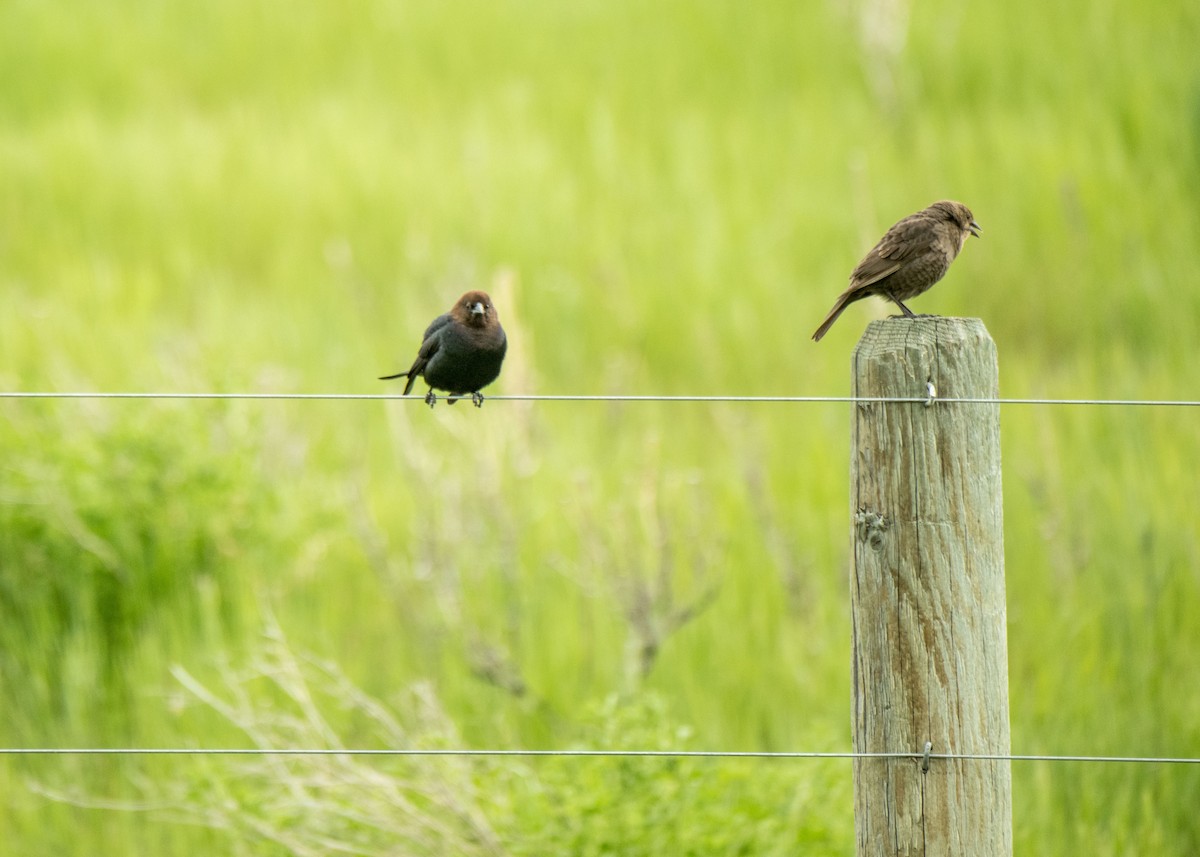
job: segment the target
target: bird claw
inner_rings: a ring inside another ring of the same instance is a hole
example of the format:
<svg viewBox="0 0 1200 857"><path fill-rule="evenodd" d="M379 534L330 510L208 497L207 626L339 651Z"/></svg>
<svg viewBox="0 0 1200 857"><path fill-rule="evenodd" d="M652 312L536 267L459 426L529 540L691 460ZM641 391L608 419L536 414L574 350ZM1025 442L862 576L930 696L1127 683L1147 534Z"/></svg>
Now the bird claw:
<svg viewBox="0 0 1200 857"><path fill-rule="evenodd" d="M435 406L437 399L436 395L432 389L430 389L424 399L425 402L429 405L431 409Z"/></svg>
<svg viewBox="0 0 1200 857"><path fill-rule="evenodd" d="M471 399L476 408L481 408L484 400L484 395L479 391L474 391L471 395Z"/></svg>

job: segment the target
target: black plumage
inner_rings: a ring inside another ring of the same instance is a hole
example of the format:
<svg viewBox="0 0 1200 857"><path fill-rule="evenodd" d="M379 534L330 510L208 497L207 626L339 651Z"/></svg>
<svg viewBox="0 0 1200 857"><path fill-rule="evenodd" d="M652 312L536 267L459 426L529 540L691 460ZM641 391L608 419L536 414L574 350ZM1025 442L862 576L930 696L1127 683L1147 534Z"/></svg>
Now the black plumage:
<svg viewBox="0 0 1200 857"><path fill-rule="evenodd" d="M436 400L435 390L445 390L450 404L469 394L476 407L481 406L484 398L480 390L498 378L507 347L507 338L490 297L482 291L469 291L461 297L450 311L435 318L426 329L417 357L407 371L381 377L381 381L407 376L404 394L410 393L418 377L423 377L430 388L425 399L432 407Z"/></svg>

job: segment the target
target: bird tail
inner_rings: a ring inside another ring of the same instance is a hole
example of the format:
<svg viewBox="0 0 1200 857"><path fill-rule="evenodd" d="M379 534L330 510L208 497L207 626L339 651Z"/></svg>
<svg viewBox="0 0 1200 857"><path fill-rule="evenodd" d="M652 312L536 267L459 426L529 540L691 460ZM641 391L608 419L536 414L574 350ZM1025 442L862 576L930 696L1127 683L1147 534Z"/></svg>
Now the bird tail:
<svg viewBox="0 0 1200 857"><path fill-rule="evenodd" d="M837 301L824 320L812 336L813 341L820 341L837 319L851 301L843 294Z"/></svg>
<svg viewBox="0 0 1200 857"><path fill-rule="evenodd" d="M419 374L409 370L402 372L387 376L380 376L378 380L391 380L403 377L407 377L408 379L402 395L408 395L411 391Z"/></svg>

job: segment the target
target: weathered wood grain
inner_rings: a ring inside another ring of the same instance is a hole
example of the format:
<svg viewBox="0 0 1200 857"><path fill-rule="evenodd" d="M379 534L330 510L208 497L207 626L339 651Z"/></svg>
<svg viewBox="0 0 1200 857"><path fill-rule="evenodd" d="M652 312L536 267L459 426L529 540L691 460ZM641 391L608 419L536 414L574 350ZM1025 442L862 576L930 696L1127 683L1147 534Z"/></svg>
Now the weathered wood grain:
<svg viewBox="0 0 1200 857"><path fill-rule="evenodd" d="M928 740L936 753L1010 753L999 417L999 405L935 403L931 406L917 403L865 403L855 405L852 423L851 500L854 519L852 575L854 749L865 752L920 752ZM859 857L918 855L925 857L1012 857L1010 762L935 759L923 774L919 760L855 761L855 818ZM924 397L931 382L940 397L994 397L998 395L997 349L978 319L902 318L872 322L852 356L855 397Z"/></svg>

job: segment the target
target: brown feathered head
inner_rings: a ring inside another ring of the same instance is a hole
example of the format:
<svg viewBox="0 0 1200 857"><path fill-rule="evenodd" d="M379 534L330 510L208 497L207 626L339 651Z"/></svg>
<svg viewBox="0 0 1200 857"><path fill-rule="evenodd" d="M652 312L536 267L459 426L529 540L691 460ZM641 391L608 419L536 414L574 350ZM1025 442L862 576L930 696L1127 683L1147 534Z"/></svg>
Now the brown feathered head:
<svg viewBox="0 0 1200 857"><path fill-rule="evenodd" d="M451 311L451 315L461 323L469 326L482 328L498 323L498 317L489 295L482 291L472 290L462 295Z"/></svg>
<svg viewBox="0 0 1200 857"><path fill-rule="evenodd" d="M930 205L928 211L935 213L943 219L952 222L964 233L968 232L976 237L980 237L980 226L975 221L971 210L965 205L957 201L943 200Z"/></svg>

